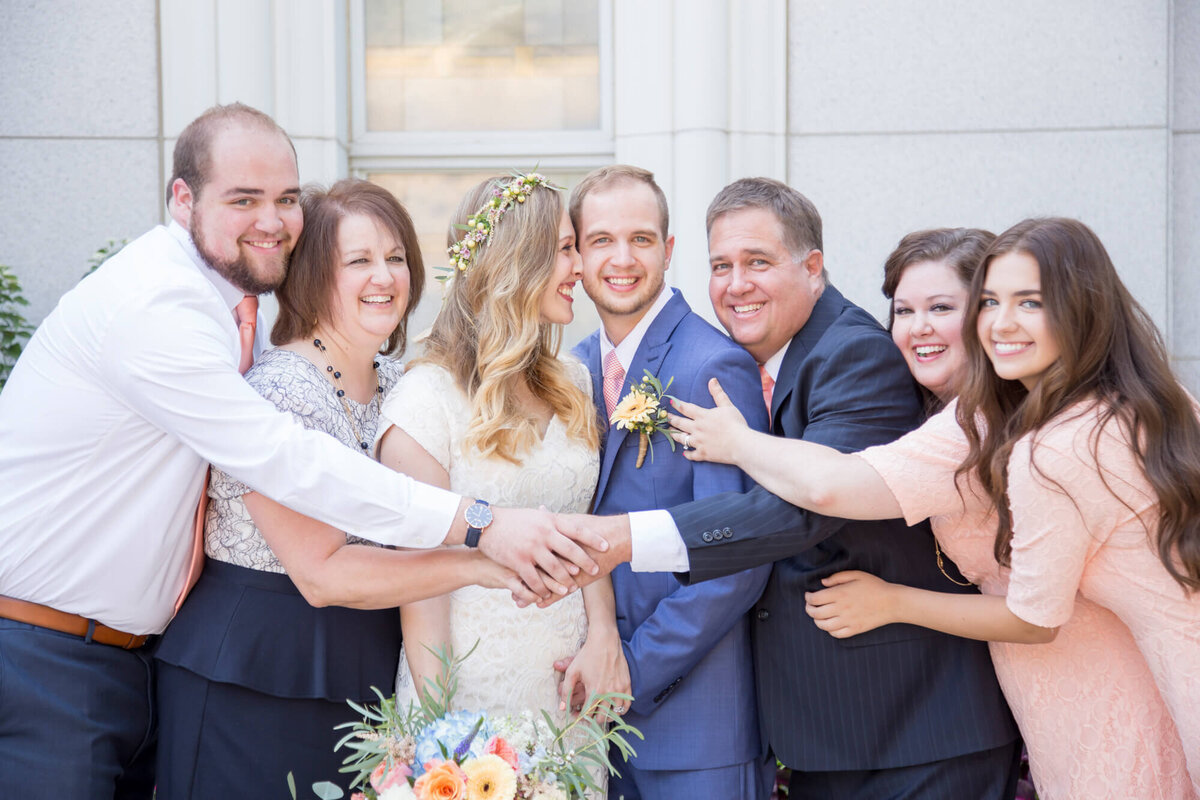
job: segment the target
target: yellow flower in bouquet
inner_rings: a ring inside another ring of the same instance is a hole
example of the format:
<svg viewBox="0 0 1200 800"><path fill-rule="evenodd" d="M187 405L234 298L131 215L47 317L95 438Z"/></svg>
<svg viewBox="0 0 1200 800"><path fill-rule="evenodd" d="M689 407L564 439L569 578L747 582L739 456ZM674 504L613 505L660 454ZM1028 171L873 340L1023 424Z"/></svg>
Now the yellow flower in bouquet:
<svg viewBox="0 0 1200 800"><path fill-rule="evenodd" d="M663 399L674 399L666 393L674 378L669 378L665 387L649 370L644 370L644 377L640 383L632 386L628 394L618 402L609 420L618 428L639 434L639 450L635 468L641 468L648 448L653 459L651 437L656 433L662 433L674 452L675 440L670 436L666 410L663 406Z"/></svg>
<svg viewBox="0 0 1200 800"><path fill-rule="evenodd" d="M487 754L463 763L463 770L466 774L466 800L514 800L517 789L516 773L513 767L497 754Z"/></svg>

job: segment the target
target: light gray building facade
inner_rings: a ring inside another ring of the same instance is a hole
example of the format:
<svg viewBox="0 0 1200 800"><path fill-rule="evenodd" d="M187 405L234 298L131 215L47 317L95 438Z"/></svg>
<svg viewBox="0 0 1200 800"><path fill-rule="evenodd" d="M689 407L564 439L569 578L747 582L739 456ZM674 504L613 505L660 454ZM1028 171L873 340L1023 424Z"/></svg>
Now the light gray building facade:
<svg viewBox="0 0 1200 800"><path fill-rule="evenodd" d="M300 0L0 0L0 262L15 268L38 322L82 274L89 256L110 238L134 237L165 218L164 193L175 135L207 106L239 100L269 112L294 136L304 182L366 175L393 189L419 222L428 264L443 264L444 225L461 192L481 176L535 166L567 183L595 166L620 160L653 169L669 196L677 247L669 277L699 310L708 308L703 212L715 191L738 176L765 175L783 179L809 196L824 215L826 262L840 290L881 317L886 309L879 291L883 259L903 233L925 227L964 225L1000 230L1029 215L1080 217L1100 234L1128 284L1160 325L1187 386L1200 387L1200 0ZM434 288L423 303L415 329L433 320L441 290ZM595 326L595 315L582 302L574 337Z"/></svg>

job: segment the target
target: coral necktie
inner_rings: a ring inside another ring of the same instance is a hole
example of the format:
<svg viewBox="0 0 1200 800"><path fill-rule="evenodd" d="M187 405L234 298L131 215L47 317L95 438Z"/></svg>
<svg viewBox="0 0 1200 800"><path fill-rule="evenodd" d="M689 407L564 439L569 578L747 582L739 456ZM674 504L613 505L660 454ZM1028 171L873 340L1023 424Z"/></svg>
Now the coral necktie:
<svg viewBox="0 0 1200 800"><path fill-rule="evenodd" d="M603 391L609 419L619 401L620 391L624 381L625 372L614 350L609 352L604 361L603 378Z"/></svg>
<svg viewBox="0 0 1200 800"><path fill-rule="evenodd" d="M186 581L175 603L174 612L178 612L186 597L197 581L202 570L204 561L204 532L208 499L207 491L210 473L206 470L201 494L194 521L192 552ZM234 310L238 328L240 346L239 371L244 374L252 365L254 356L253 352L257 320L258 300L257 296L247 295L237 305Z"/></svg>
<svg viewBox="0 0 1200 800"><path fill-rule="evenodd" d="M760 364L759 369L762 386L763 397L769 416L771 413L773 390L775 385L775 381L770 375L764 366Z"/></svg>

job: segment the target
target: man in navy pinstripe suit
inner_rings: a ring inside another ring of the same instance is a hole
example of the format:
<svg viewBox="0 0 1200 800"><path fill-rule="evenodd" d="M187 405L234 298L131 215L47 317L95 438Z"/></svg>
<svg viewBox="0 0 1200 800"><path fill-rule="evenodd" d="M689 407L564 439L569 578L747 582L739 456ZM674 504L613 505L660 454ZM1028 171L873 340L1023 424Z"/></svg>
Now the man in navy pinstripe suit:
<svg viewBox="0 0 1200 800"><path fill-rule="evenodd" d="M604 563L629 557L634 571L672 570L687 584L774 561L767 588L752 614L762 736L778 759L793 768L791 798L923 798L1008 800L1014 796L1019 745L1016 729L996 682L986 645L907 625L892 625L843 641L821 632L804 612L804 592L820 590L822 578L842 570L861 569L891 581L943 591L968 591L950 584L935 564L932 535L924 523L911 531L899 520L857 523L804 512L758 487L744 494L724 493L670 508L588 523L602 531L613 545ZM889 441L920 424L921 403L902 357L878 323L829 284L823 260L820 216L809 201L785 184L762 178L738 180L720 192L709 207L710 297L720 323L760 364L774 434L819 442L847 453Z"/></svg>

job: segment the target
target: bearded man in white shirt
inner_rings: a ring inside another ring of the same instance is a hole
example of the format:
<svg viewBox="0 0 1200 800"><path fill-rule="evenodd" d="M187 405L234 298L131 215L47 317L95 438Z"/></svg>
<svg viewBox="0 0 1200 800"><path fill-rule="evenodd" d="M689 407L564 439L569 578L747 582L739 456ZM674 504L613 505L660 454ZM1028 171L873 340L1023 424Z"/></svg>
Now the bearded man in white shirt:
<svg viewBox="0 0 1200 800"><path fill-rule="evenodd" d="M187 127L178 140L169 195L172 223L143 235L66 295L34 335L0 396L0 709L0 770L7 793L28 798L48 793L71 798L148 798L152 795L154 752L153 668L147 644L164 629L189 581L195 511L209 462L286 506L361 537L386 544L424 548L465 542L469 500L413 481L351 451L330 436L305 429L259 396L238 373L248 362L253 329L237 321L248 300L279 285L302 224L295 150L288 136L269 116L241 104L212 108ZM596 566L572 541L555 532L549 513L498 509L482 537L478 518L471 539L543 597L572 587L571 573Z"/></svg>

